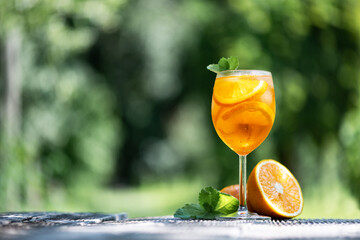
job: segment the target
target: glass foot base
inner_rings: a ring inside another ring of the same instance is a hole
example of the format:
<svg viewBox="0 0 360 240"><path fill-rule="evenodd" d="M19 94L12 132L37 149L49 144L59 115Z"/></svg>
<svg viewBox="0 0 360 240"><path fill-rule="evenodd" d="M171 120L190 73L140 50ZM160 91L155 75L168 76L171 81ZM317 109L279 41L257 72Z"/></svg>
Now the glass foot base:
<svg viewBox="0 0 360 240"><path fill-rule="evenodd" d="M215 218L218 220L271 220L271 217L267 216L259 215L256 213L254 213L246 211L247 212L238 212L228 215Z"/></svg>

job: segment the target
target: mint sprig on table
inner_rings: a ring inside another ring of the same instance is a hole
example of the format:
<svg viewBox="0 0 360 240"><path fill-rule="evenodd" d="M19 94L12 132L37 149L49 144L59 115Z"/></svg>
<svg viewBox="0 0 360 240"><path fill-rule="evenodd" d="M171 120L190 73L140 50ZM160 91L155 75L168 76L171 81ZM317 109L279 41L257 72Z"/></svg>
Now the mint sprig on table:
<svg viewBox="0 0 360 240"><path fill-rule="evenodd" d="M201 190L199 194L198 200L199 204L186 204L175 212L174 216L183 219L198 219L213 220L217 217L223 215L227 215L233 213L237 210L239 205L239 201L234 197L228 194L220 192L215 189L211 187L206 187Z"/></svg>
<svg viewBox="0 0 360 240"><path fill-rule="evenodd" d="M231 70L235 70L237 69L239 65L239 61L237 57L232 56L228 58L223 57L219 60L218 64L211 64L207 66L207 69L216 73L218 73L222 71Z"/></svg>

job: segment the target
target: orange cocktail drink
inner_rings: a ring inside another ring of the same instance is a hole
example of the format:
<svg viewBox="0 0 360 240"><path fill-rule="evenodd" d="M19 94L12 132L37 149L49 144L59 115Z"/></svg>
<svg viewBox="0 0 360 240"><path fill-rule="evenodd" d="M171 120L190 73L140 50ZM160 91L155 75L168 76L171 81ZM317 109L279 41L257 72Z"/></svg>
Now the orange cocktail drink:
<svg viewBox="0 0 360 240"><path fill-rule="evenodd" d="M267 137L273 125L275 117L275 98L274 87L271 73L267 71L257 70L227 70L230 69L237 69L238 65L238 61L235 57L221 58L218 64L212 64L208 66L208 69L217 73L214 85L211 110L214 127L218 135L226 145L239 155L239 208L236 214L220 217L228 219L270 219L266 216L260 216L254 213L249 212L247 208L246 193L246 161L247 155L257 148Z"/></svg>
<svg viewBox="0 0 360 240"><path fill-rule="evenodd" d="M275 99L274 88L271 73L266 71L248 70L231 70L218 73L215 81L212 99L212 108L211 110L213 123L216 131L219 136L226 145L239 155L246 156L260 145L267 137L273 125L275 116Z"/></svg>

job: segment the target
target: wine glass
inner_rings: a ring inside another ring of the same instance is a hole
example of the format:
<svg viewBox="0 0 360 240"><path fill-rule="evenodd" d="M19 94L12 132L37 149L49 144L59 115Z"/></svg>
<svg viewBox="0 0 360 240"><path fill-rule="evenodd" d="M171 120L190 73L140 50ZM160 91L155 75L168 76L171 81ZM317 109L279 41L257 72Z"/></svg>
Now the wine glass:
<svg viewBox="0 0 360 240"><path fill-rule="evenodd" d="M213 91L211 113L214 127L218 135L227 146L239 155L239 208L236 213L223 218L238 219L269 219L269 217L259 215L248 211L246 199L246 157L264 141L268 135L273 125L275 116L275 98L274 87L271 73L267 71L257 70L229 70L217 73Z"/></svg>

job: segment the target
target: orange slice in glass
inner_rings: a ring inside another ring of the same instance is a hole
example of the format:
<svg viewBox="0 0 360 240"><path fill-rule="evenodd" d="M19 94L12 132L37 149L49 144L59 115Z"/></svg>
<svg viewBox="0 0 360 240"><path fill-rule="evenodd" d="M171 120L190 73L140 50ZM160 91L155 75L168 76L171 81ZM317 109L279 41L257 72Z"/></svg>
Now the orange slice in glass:
<svg viewBox="0 0 360 240"><path fill-rule="evenodd" d="M244 77L239 76L235 77L225 77L217 78L214 85L214 97L219 103L224 104L232 104L241 102L248 99L252 99L260 96L267 90L268 84L264 81L253 79L248 79Z"/></svg>
<svg viewBox="0 0 360 240"><path fill-rule="evenodd" d="M267 159L268 160L263 160L257 164L251 173L247 183L247 203L251 206L251 210L263 215L270 216L274 218L290 218L298 216L302 212L303 206L303 197L299 183L297 181L290 171L284 166L278 162L273 160Z"/></svg>
<svg viewBox="0 0 360 240"><path fill-rule="evenodd" d="M261 102L255 101L248 102L243 102L235 106L229 110L223 113L219 118L217 123L219 127L219 129L225 133L230 133L234 132L238 130L239 126L243 125L272 126L274 121L275 115L272 109L266 104Z"/></svg>

